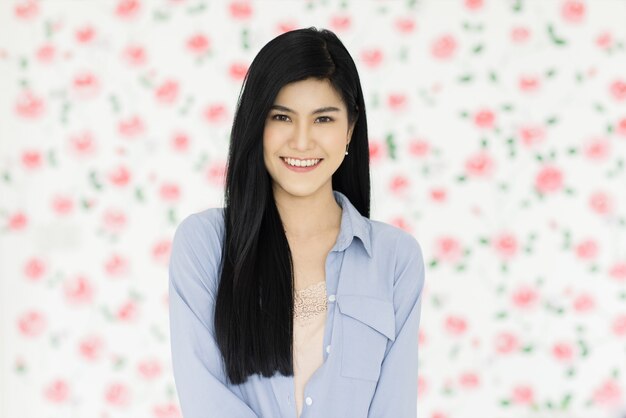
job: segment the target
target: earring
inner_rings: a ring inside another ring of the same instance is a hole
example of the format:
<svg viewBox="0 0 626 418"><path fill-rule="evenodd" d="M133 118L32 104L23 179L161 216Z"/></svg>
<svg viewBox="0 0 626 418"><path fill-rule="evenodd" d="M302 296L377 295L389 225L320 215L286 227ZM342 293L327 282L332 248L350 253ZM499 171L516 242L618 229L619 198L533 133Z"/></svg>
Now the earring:
<svg viewBox="0 0 626 418"><path fill-rule="evenodd" d="M345 155L348 155L348 150L349 142L346 147Z"/></svg>

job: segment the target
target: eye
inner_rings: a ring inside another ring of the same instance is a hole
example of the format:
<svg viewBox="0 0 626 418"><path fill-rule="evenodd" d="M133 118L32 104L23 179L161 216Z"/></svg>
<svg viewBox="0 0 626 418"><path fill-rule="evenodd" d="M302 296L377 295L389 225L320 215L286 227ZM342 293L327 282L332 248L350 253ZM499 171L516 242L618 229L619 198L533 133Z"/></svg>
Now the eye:
<svg viewBox="0 0 626 418"><path fill-rule="evenodd" d="M330 117L326 116L322 116L319 118L317 119L328 119L328 122L330 122L334 120Z"/></svg>
<svg viewBox="0 0 626 418"><path fill-rule="evenodd" d="M272 118L274 120L279 120L281 121L284 120L279 118L283 117L288 118L288 116L283 114L275 114L277 115L273 115Z"/></svg>

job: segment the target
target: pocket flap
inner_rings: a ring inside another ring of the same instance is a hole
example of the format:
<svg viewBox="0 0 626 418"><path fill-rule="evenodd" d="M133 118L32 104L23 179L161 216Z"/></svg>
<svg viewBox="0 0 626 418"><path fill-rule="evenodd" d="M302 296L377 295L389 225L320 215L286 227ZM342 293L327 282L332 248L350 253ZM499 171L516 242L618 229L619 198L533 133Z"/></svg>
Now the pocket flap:
<svg viewBox="0 0 626 418"><path fill-rule="evenodd" d="M367 296L360 295L338 294L336 298L339 309L341 313L349 316L369 326L384 335L389 339L395 341L395 313L393 303L388 301Z"/></svg>

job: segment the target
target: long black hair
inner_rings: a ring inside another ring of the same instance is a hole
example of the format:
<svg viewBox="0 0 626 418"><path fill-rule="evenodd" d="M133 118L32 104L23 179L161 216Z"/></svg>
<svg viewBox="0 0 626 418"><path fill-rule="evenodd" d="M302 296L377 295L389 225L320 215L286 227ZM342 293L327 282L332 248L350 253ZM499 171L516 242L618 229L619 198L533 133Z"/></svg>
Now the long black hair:
<svg viewBox="0 0 626 418"><path fill-rule="evenodd" d="M270 378L277 371L284 375L293 375L292 357L294 277L291 253L282 222L274 200L271 177L264 164L263 151L263 135L266 118L280 89L287 84L312 77L320 80L327 79L340 95L348 111L348 125L355 123L349 147L349 153L332 177L332 187L345 195L361 214L369 218L370 200L369 151L364 99L356 66L348 51L335 34L328 30L309 27L286 32L273 39L260 50L249 67L240 92L231 132L226 174L224 219L225 231L218 290L215 306L214 323L217 344L223 357L225 373L232 384L246 383L248 375L257 373Z"/></svg>

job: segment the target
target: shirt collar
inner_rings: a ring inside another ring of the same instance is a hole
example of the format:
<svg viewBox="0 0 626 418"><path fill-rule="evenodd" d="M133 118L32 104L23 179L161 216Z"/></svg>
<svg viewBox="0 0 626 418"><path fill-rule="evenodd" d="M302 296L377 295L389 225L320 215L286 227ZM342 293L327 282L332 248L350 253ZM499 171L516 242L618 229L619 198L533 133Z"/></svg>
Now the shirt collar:
<svg viewBox="0 0 626 418"><path fill-rule="evenodd" d="M372 258L371 243L371 226L368 218L364 216L356 209L345 195L339 191L333 190L333 194L337 202L342 208L342 213L340 230L335 249L338 251L344 251L350 244L355 236L360 239L369 257Z"/></svg>

